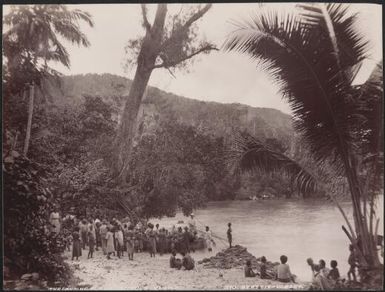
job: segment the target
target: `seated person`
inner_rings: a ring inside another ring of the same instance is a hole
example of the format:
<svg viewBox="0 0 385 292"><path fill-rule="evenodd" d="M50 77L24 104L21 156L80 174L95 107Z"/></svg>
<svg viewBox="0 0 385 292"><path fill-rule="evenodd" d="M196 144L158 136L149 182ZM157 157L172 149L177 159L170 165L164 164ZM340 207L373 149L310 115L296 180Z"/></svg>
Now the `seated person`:
<svg viewBox="0 0 385 292"><path fill-rule="evenodd" d="M295 283L295 280L293 275L291 274L289 265L287 264L286 264L288 259L287 256L283 255L280 258L281 264L277 266L277 272L276 276L278 281L287 283L293 281L291 282Z"/></svg>
<svg viewBox="0 0 385 292"><path fill-rule="evenodd" d="M264 255L263 257L262 255L261 259L262 265L261 263L260 270L260 278L263 279L272 279L271 274L270 276L267 272L266 261L267 261Z"/></svg>
<svg viewBox="0 0 385 292"><path fill-rule="evenodd" d="M323 276L327 277L330 271L326 266L326 262L322 259L320 260L319 261L319 265L321 269L321 272L325 275Z"/></svg>
<svg viewBox="0 0 385 292"><path fill-rule="evenodd" d="M314 272L313 285L314 285L316 289L326 290L328 291L332 289L332 286L328 279L325 277L321 267L322 266L316 265L314 267Z"/></svg>
<svg viewBox="0 0 385 292"><path fill-rule="evenodd" d="M333 260L330 263L331 269L328 274L327 278L332 286L335 286L332 288L338 289L342 287L343 286L341 286L343 282L340 277L339 271L337 267L337 261Z"/></svg>
<svg viewBox="0 0 385 292"><path fill-rule="evenodd" d="M182 261L182 265L185 269L186 270L190 270L194 269L195 265L195 263L193 259L190 255L185 253L186 252L181 252L181 254L183 257Z"/></svg>
<svg viewBox="0 0 385 292"><path fill-rule="evenodd" d="M249 260L247 260L246 263L246 265L244 269L245 277L255 277L256 275L252 269L251 265L251 261Z"/></svg>
<svg viewBox="0 0 385 292"><path fill-rule="evenodd" d="M172 254L170 258L170 268L172 268L181 269L182 265L182 263L180 259L176 258L176 251L174 250L173 249Z"/></svg>

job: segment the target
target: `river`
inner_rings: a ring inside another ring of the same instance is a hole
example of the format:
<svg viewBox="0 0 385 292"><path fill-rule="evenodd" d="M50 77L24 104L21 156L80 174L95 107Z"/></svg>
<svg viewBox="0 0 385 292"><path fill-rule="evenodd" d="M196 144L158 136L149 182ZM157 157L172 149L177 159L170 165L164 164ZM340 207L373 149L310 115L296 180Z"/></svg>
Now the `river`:
<svg viewBox="0 0 385 292"><path fill-rule="evenodd" d="M348 246L349 242L340 225L346 225L341 214L333 204L322 200L265 200L263 201L232 201L212 202L208 203L206 208L194 211L200 231L204 229L203 225L208 225L215 235L226 238L227 223L231 221L233 232L233 243L247 247L248 251L257 257L264 255L269 261L279 261L279 257L284 254L288 256L288 262L293 273L297 275L300 281L309 281L311 277L311 272L305 260L310 256L315 260L324 259L329 267L331 259L337 260L339 269L342 276L346 275L348 269L347 260L349 253ZM177 213L176 217L150 221L169 228L179 220L187 222L188 218L184 217L181 213ZM383 234L383 196L380 196L377 210L380 215L379 234ZM348 217L352 219L352 208L350 202L344 202L342 206ZM224 248L224 243L217 239L217 248Z"/></svg>

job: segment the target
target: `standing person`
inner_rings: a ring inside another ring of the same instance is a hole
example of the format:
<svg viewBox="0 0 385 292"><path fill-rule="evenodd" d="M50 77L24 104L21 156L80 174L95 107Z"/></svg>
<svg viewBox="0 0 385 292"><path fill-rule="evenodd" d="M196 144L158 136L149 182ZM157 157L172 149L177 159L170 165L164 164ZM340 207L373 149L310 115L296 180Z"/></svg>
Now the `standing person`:
<svg viewBox="0 0 385 292"><path fill-rule="evenodd" d="M102 243L100 233L101 222L99 220L97 223L95 219L96 224L95 222L95 228L96 242L96 246L95 250L97 251L100 249L98 248L102 246Z"/></svg>
<svg viewBox="0 0 385 292"><path fill-rule="evenodd" d="M106 251L107 253L107 259L111 259L110 255L113 253L115 253L114 244L114 240L112 230L109 226L107 229L106 239L107 241Z"/></svg>
<svg viewBox="0 0 385 292"><path fill-rule="evenodd" d="M88 245L88 229L89 231L87 220L85 219L84 218L81 222L80 228L80 232L82 244L82 248L85 249L86 245Z"/></svg>
<svg viewBox="0 0 385 292"><path fill-rule="evenodd" d="M353 280L354 282L358 281L356 279L355 269L357 265L357 259L354 246L351 244L350 243L349 248L350 254L348 259L348 263L350 266L350 268L347 274L348 276L349 281L351 281L351 276L353 276Z"/></svg>
<svg viewBox="0 0 385 292"><path fill-rule="evenodd" d="M153 224L149 225L150 229L147 233L148 240L149 246L150 257L155 257L156 251L156 235L154 230L154 226L152 225Z"/></svg>
<svg viewBox="0 0 385 292"><path fill-rule="evenodd" d="M182 227L179 226L178 228L178 232L175 235L175 248L178 253L183 252L184 248L183 243L183 232Z"/></svg>
<svg viewBox="0 0 385 292"><path fill-rule="evenodd" d="M93 229L93 225L91 225L88 234L88 240L89 248L88 259L93 257L94 250L95 246L95 234Z"/></svg>
<svg viewBox="0 0 385 292"><path fill-rule="evenodd" d="M78 259L78 257L82 255L80 238L79 227L75 227L74 231L72 235L73 239L72 250L72 261L75 257L77 261Z"/></svg>
<svg viewBox="0 0 385 292"><path fill-rule="evenodd" d="M182 243L183 248L182 249L185 253L189 253L190 251L190 239L191 237L187 225L184 229L184 232L182 238L183 238Z"/></svg>
<svg viewBox="0 0 385 292"><path fill-rule="evenodd" d="M227 236L227 237L229 244L230 249L232 246L232 232L231 223L228 223Z"/></svg>
<svg viewBox="0 0 385 292"><path fill-rule="evenodd" d="M116 228L115 236L117 245L117 255L119 259L122 255L123 257L124 243L124 239L122 230L120 226L118 225Z"/></svg>
<svg viewBox="0 0 385 292"><path fill-rule="evenodd" d="M102 225L100 227L100 231L99 229L101 240L102 250L104 255L108 254L107 253L107 241L106 237L108 230L106 229L108 229L106 220L105 219L102 221Z"/></svg>
<svg viewBox="0 0 385 292"><path fill-rule="evenodd" d="M206 226L205 235L204 234L205 238L206 246L209 252L213 251L212 250L212 241L213 243L212 234L210 230L209 231L209 226Z"/></svg>
<svg viewBox="0 0 385 292"><path fill-rule="evenodd" d="M173 250L177 251L177 234L175 233L171 233L170 236L170 246L171 250Z"/></svg>
<svg viewBox="0 0 385 292"><path fill-rule="evenodd" d="M58 208L59 207L55 206L52 211L50 215L50 219L49 219L51 226L51 232L58 234L60 231L60 226L61 228L60 221L60 217L59 213Z"/></svg>
<svg viewBox="0 0 385 292"><path fill-rule="evenodd" d="M134 239L134 235L133 226L130 225L125 233L126 247L128 255L129 260L133 260L134 250L134 246L135 244Z"/></svg>
<svg viewBox="0 0 385 292"><path fill-rule="evenodd" d="M143 239L144 247L145 250L149 250L150 249L149 244L150 244L149 241L149 235L151 231L154 227L152 223L148 223L147 226L147 227L144 232L144 236L145 235Z"/></svg>
<svg viewBox="0 0 385 292"><path fill-rule="evenodd" d="M168 253L172 251L171 246L171 235L167 229L165 229L165 250L164 248L165 253Z"/></svg>
<svg viewBox="0 0 385 292"><path fill-rule="evenodd" d="M160 228L159 230L159 225L158 222L155 226L155 230L153 231L155 231L155 235L156 243L157 250L159 253L159 236Z"/></svg>
<svg viewBox="0 0 385 292"><path fill-rule="evenodd" d="M139 236L140 236L139 232L135 227L134 232L134 242L135 252L139 252Z"/></svg>
<svg viewBox="0 0 385 292"><path fill-rule="evenodd" d="M193 252L195 252L196 244L195 245L197 238L197 231L194 231L192 235L190 232L190 250Z"/></svg>
<svg viewBox="0 0 385 292"><path fill-rule="evenodd" d="M194 233L196 230L196 220L194 218L195 214L194 216L194 213L191 213L190 216L190 218L188 222L188 226L191 233Z"/></svg>
<svg viewBox="0 0 385 292"><path fill-rule="evenodd" d="M158 251L160 255L164 255L162 254L166 252L166 232L164 228L162 228L159 230L158 237Z"/></svg>
<svg viewBox="0 0 385 292"><path fill-rule="evenodd" d="M138 233L139 237L138 244L139 244L138 249L139 247L139 252L143 252L144 250L144 244L146 240L146 237L142 229L139 229Z"/></svg>

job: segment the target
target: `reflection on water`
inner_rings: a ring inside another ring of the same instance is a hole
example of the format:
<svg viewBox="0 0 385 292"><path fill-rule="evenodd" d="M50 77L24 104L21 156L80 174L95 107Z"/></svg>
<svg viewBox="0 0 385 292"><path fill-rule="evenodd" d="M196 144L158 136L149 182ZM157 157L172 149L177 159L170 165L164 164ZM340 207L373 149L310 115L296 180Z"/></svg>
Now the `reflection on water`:
<svg viewBox="0 0 385 292"><path fill-rule="evenodd" d="M208 225L215 235L226 238L227 223L232 221L233 237L233 242L244 246L257 257L264 255L270 261L279 261L279 257L283 254L288 256L292 272L298 276L300 280L307 281L311 278L310 270L306 263L306 258L311 257L315 260L324 259L329 267L330 260L337 260L341 275L345 275L348 269L347 260L349 255L348 246L349 242L340 225L345 224L342 216L333 204L317 200L269 200L264 201L236 201L210 202L205 209L197 210L195 213L199 229L204 229L203 225ZM152 221L159 222L161 226L169 227L179 220L188 220L179 212L175 218L167 218ZM383 234L383 196L378 203L380 216L379 234ZM350 219L352 218L352 209L350 203L342 203L343 207ZM220 240L216 240L218 248L223 248L224 244Z"/></svg>

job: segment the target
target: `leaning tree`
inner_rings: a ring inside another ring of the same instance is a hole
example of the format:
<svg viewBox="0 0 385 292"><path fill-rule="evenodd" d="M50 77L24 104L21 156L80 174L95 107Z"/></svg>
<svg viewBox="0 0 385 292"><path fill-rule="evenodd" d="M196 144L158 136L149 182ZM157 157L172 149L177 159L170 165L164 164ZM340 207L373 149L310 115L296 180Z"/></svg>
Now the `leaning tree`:
<svg viewBox="0 0 385 292"><path fill-rule="evenodd" d="M210 4L189 9L182 12L184 5L177 14L167 17L168 11L167 4L158 4L152 25L148 18L148 12L146 4L142 4L141 8L145 33L144 38L129 41L127 49L135 53L133 58L129 58L129 63L136 63L136 72L128 95L125 104L115 142L116 150L116 161L114 173L117 180L122 183L126 182L132 151L132 142L135 135L136 127L136 121L140 106L148 83L151 75L154 69L163 68L168 70L173 75L172 68L183 68L196 55L209 52L216 49L214 45L206 41L197 39L197 22L208 12L212 5Z"/></svg>
<svg viewBox="0 0 385 292"><path fill-rule="evenodd" d="M374 201L381 187L380 178L383 172L382 140L383 136L382 123L383 92L382 61L375 69L368 82L358 87L353 82L362 63L368 56L368 43L356 28L357 14L349 13L349 7L341 4L299 4L299 14L260 13L247 22L239 22L237 30L229 36L224 46L228 50L244 53L259 61L259 65L267 71L280 86L283 96L291 106L295 128L309 148L315 161L322 167L328 161L337 175L343 176L348 187L353 206L354 228L344 229L359 255L360 270L364 276L368 270L381 268L376 248L377 242L376 219L374 207ZM254 159L260 167L271 168L267 156L259 161ZM243 151L251 156L250 149Z"/></svg>

